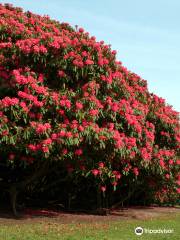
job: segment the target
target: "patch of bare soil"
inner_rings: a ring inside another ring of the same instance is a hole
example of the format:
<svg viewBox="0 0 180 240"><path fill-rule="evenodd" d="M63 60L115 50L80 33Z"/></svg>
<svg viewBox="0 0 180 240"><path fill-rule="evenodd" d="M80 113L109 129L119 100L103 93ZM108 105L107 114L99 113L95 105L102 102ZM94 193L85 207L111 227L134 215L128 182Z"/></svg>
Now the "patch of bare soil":
<svg viewBox="0 0 180 240"><path fill-rule="evenodd" d="M101 222L106 221L106 222L122 220L128 219L129 220L134 219L145 220L162 217L166 217L170 215L180 214L180 208L176 207L130 207L128 208L121 208L112 210L105 216L83 213L69 213L61 211L41 210L36 210L28 209L24 212L20 218L16 219L13 216L10 212L0 211L0 225L17 224L29 224L46 222L64 224L81 223L86 222L84 223L93 222Z"/></svg>

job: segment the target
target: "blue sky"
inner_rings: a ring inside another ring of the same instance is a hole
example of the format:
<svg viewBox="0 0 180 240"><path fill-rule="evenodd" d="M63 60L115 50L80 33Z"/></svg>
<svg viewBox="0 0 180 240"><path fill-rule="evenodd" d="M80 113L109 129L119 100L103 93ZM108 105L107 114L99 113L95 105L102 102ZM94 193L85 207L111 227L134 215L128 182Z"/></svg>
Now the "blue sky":
<svg viewBox="0 0 180 240"><path fill-rule="evenodd" d="M73 25L77 25L82 27L92 35L96 36L97 40L103 40L118 52L118 60L122 61L124 65L130 70L135 72L148 81L149 90L166 99L169 104L173 105L174 109L180 112L180 30L179 26L180 20L180 0L153 0L149 1L139 0L85 0L42 0L36 1L14 0L9 0L13 5L22 7L23 9L31 11L38 14L47 15L62 22L67 22ZM0 0L1 3L9 2Z"/></svg>

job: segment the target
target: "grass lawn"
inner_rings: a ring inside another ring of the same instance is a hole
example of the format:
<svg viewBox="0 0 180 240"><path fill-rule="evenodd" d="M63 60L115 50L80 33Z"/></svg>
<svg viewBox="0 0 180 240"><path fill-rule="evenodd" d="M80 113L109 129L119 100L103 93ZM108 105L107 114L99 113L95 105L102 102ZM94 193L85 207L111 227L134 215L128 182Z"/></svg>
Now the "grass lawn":
<svg viewBox="0 0 180 240"><path fill-rule="evenodd" d="M155 239L164 240L168 239L171 240L180 240L180 212L176 213L172 213L168 215L160 216L156 218L144 220L131 219L127 219L107 221L96 221L68 223L59 222L54 219L49 221L47 218L45 221L43 219L37 222L32 220L29 222L24 221L19 223L18 220L13 223L0 223L0 240L56 240L60 239L65 240L125 240L134 240L138 239L151 240ZM140 236L135 235L134 230L137 226L149 229L172 229L175 231L172 233L166 234L154 233L150 234L145 233Z"/></svg>

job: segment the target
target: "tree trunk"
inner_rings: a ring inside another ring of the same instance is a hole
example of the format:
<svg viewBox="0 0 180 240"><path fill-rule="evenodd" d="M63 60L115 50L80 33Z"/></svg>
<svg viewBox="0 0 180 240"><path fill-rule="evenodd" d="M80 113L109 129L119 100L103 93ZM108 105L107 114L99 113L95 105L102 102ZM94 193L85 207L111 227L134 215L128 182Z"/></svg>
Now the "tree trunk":
<svg viewBox="0 0 180 240"><path fill-rule="evenodd" d="M19 217L19 215L17 209L17 196L19 192L24 190L27 185L31 183L35 180L47 173L49 165L49 161L45 162L43 166L39 166L33 175L29 176L22 181L20 182L12 183L1 183L0 186L2 188L7 192L8 192L10 196L10 200L11 208L15 217Z"/></svg>
<svg viewBox="0 0 180 240"><path fill-rule="evenodd" d="M11 208L15 217L18 218L20 217L19 213L17 211L17 197L18 193L16 187L12 187L9 191L10 196Z"/></svg>

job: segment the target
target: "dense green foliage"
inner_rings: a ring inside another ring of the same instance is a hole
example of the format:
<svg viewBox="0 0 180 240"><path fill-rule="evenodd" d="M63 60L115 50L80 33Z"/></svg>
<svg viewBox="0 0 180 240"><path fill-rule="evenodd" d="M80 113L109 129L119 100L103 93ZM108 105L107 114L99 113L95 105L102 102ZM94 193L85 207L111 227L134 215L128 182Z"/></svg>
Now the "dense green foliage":
<svg viewBox="0 0 180 240"><path fill-rule="evenodd" d="M24 13L21 8L14 8L10 5L0 5L0 145L0 187L10 193L14 203L17 191L25 191L29 195L44 193L55 198L60 195L63 199L70 195L80 202L86 192L85 203L96 198L96 189L101 191L102 195L111 197L114 190L119 189L115 194L115 198L124 201L133 197L133 201L137 203L145 199L149 202L158 201L176 201L179 190L179 162L178 158L179 148L179 121L178 114L161 98L148 92L146 81L136 74L129 71L116 59L116 52L102 42L98 42L81 28L74 29L66 23L62 23L52 20L47 16L42 17L29 12ZM111 204L116 200L108 200Z"/></svg>

